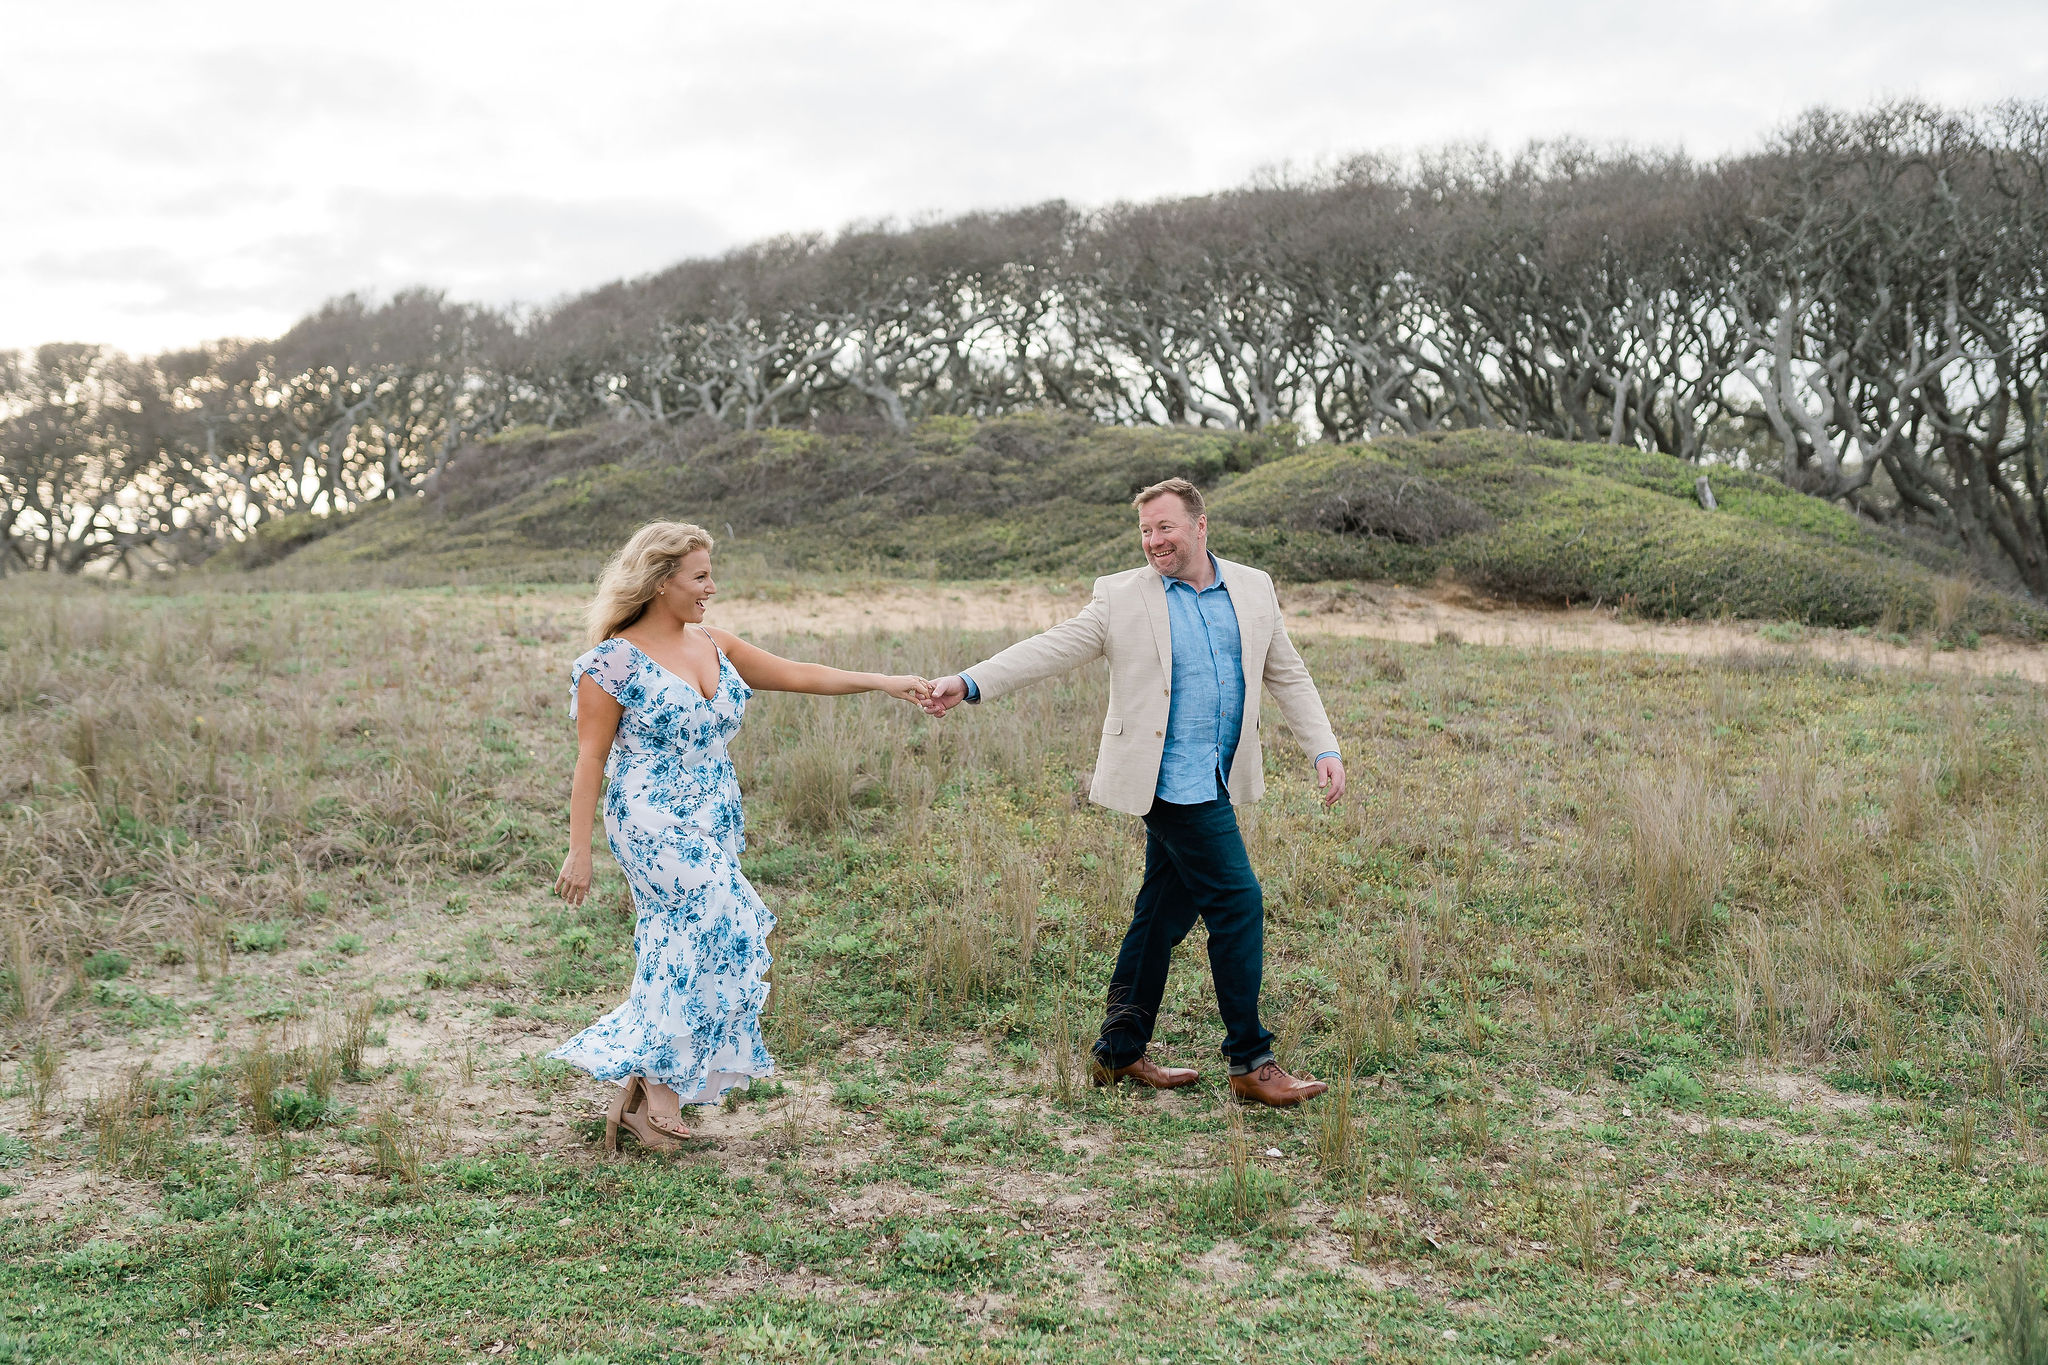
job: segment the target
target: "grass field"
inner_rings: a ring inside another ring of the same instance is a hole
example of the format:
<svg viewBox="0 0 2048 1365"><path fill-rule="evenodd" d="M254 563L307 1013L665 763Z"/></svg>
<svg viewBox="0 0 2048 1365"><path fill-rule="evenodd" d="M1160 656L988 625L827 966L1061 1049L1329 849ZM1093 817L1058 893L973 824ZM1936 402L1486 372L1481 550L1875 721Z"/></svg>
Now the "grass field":
<svg viewBox="0 0 2048 1365"><path fill-rule="evenodd" d="M934 725L900 703L759 697L735 749L750 814L749 872L782 919L770 1030L784 1076L696 1122L706 1139L676 1157L598 1151L599 1088L541 1056L623 993L632 910L603 853L598 892L577 912L551 899L573 744L564 704L578 598L565 589L153 594L11 582L0 603L0 1362L177 1360L1258 1362L2016 1359L2042 1308L2028 1252L2048 1229L2041 910L2048 883L2048 716L2033 684L1750 651L1699 659L1302 637L1348 755L1353 801L1321 813L1291 741L1269 739L1271 793L1248 826L1269 903L1267 1012L1287 1059L1336 1083L1300 1111L1243 1111L1227 1101L1199 932L1179 952L1159 1047L1205 1080L1173 1095L1090 1090L1081 1066L1139 865L1138 825L1084 802L1104 684L1094 671ZM939 673L1005 638L928 631L764 639L802 657Z"/></svg>

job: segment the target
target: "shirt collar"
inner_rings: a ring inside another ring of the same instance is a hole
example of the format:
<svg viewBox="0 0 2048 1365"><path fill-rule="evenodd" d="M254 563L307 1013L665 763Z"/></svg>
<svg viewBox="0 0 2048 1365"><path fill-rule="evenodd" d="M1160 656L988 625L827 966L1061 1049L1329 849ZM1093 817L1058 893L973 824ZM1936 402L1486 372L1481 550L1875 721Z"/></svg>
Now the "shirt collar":
<svg viewBox="0 0 2048 1365"><path fill-rule="evenodd" d="M1196 590L1191 583L1179 578L1165 575L1161 575L1167 587L1180 586L1192 592L1208 591L1223 586L1223 578L1217 558L1213 552L1206 552L1212 569L1212 582L1208 589Z"/></svg>

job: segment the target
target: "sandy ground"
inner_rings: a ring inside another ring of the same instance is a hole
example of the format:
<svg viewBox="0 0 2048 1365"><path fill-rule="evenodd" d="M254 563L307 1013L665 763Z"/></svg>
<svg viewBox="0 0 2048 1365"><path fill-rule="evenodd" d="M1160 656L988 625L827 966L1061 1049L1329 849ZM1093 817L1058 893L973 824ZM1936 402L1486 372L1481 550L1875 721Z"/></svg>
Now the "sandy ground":
<svg viewBox="0 0 2048 1365"><path fill-rule="evenodd" d="M1777 653L1876 666L1991 676L2006 675L2048 683L2048 646L1988 638L1977 649L1944 651L1886 643L1839 630L1726 622L1654 622L1625 620L1615 611L1591 608L1547 609L1492 602L1456 585L1421 589L1385 584L1365 584L1343 590L1312 586L1282 590L1290 632L1425 643L1453 635L1461 644L1575 651L1629 651L1691 656ZM739 633L970 630L1039 630L1077 612L1087 602L1085 587L1062 593L1043 586L938 585L930 588L884 587L841 593L802 593L780 601L721 597L713 620Z"/></svg>

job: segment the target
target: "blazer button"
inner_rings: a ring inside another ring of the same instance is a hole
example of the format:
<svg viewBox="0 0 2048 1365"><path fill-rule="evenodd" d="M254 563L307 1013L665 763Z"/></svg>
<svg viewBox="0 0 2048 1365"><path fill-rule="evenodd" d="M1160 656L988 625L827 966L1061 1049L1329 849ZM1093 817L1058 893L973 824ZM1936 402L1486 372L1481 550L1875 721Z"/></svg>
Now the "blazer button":
<svg viewBox="0 0 2048 1365"><path fill-rule="evenodd" d="M1160 731L1155 731L1155 737L1163 737L1163 730L1158 730Z"/></svg>

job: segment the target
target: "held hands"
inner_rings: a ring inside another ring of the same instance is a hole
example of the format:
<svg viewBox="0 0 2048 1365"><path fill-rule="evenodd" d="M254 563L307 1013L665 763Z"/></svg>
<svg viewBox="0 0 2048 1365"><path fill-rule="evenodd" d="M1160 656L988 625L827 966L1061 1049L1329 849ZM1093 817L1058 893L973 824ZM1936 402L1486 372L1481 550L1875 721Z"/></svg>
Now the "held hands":
<svg viewBox="0 0 2048 1365"><path fill-rule="evenodd" d="M571 906L579 905L585 900L590 886L592 873L592 856L587 848L580 851L572 850L565 858L554 887L555 893Z"/></svg>
<svg viewBox="0 0 2048 1365"><path fill-rule="evenodd" d="M1317 788L1324 793L1322 799L1326 808L1332 807L1343 798L1346 786L1346 774L1341 758L1330 756L1316 762Z"/></svg>
<svg viewBox="0 0 2048 1365"><path fill-rule="evenodd" d="M915 675L891 675L882 677L880 689L889 695L922 706L927 706L932 684L925 679Z"/></svg>
<svg viewBox="0 0 2048 1365"><path fill-rule="evenodd" d="M966 700L966 685L959 675L948 675L929 684L929 696L922 703L927 714L935 718L942 718L952 709Z"/></svg>

